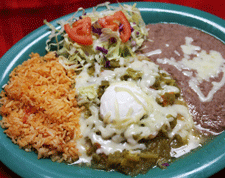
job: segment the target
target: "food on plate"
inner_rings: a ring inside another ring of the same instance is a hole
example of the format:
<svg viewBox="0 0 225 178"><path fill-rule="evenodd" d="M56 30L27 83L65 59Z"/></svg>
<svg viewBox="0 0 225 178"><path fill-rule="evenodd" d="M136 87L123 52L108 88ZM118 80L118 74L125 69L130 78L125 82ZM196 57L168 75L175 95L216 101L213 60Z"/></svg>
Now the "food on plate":
<svg viewBox="0 0 225 178"><path fill-rule="evenodd" d="M129 175L136 175L140 173L144 173L152 167L157 165L162 167L172 161L172 157L182 154L177 148L183 147L182 152L185 153L199 146L201 139L194 130L194 124L188 108L185 102L180 94L180 90L177 86L176 82L170 77L168 73L160 69L159 66L148 60L148 58L143 56L137 56L133 58L130 58L130 62L123 66L115 68L106 68L100 65L96 62L92 64L89 63L83 66L83 70L76 76L76 82L75 87L78 93L77 101L79 106L83 106L83 112L81 112L80 123L82 138L78 140L77 147L81 154L78 161L73 164L84 163L91 164L93 167L108 170L114 169ZM94 65L94 72L90 74L90 65Z"/></svg>
<svg viewBox="0 0 225 178"><path fill-rule="evenodd" d="M148 39L152 39L144 42L142 53L150 54L149 58L165 70L170 73L177 82L188 105L194 121L199 129L206 134L216 135L222 132L225 127L225 104L224 100L225 96L225 46L223 42L208 34L196 29L176 24L150 24L146 26L149 30ZM154 53L151 51L156 51L159 53Z"/></svg>
<svg viewBox="0 0 225 178"><path fill-rule="evenodd" d="M117 65L118 61L122 63L126 62L126 57L135 56L135 51L143 45L141 44L145 41L148 34L145 24L138 9L135 5L131 6L127 5L116 7L109 5L109 3L103 3L93 8L93 12L87 14L83 8L79 8L76 14L81 11L83 12L79 17L73 16L66 21L62 20L58 22L62 28L58 29L52 26L52 25L45 21L46 24L51 28L52 32L47 41L46 51L55 50L60 57L60 60L63 65L68 68L77 68L77 70L81 69L84 64L89 63L97 62L102 65L108 66ZM97 8L105 7L106 9L101 11L97 11Z"/></svg>
<svg viewBox="0 0 225 178"><path fill-rule="evenodd" d="M78 157L78 150L76 147L76 141L80 136L79 120L80 114L80 110L77 105L76 98L76 91L73 87L74 81L74 72L65 70L62 65L58 62L54 52L51 52L41 58L38 54L31 54L31 58L24 62L12 71L8 84L4 86L4 91L1 92L1 97L0 101L1 105L0 111L3 119L0 122L1 126L7 130L3 131L11 138L13 143L18 144L19 146L27 151L33 151L37 152L39 158L51 157L53 161L60 161L74 162Z"/></svg>
<svg viewBox="0 0 225 178"><path fill-rule="evenodd" d="M31 54L31 58L13 70L8 83L4 85L0 101L1 105L0 110L2 117L0 123L14 143L27 151L34 151L38 153L38 158L45 158L49 157L54 161L71 163L69 165L86 165L95 168L109 171L114 170L133 176L146 173L150 169L156 166L165 168L178 158L203 144L206 135L220 133L224 127L224 111L219 109L211 114L207 109L211 106L223 107L224 83L224 53L225 45L209 35L192 28L174 24L151 24L146 26L139 11L135 6L126 5L117 7L112 6L108 3L104 3L93 8L93 12L87 14L83 8L77 10L83 14L77 17L77 13L66 21L62 20L58 22L61 28L52 26L49 22L44 21L51 28L51 33L46 43L47 54L41 58L38 54ZM106 10L96 11L104 6ZM212 41L212 45L207 44L208 40Z"/></svg>

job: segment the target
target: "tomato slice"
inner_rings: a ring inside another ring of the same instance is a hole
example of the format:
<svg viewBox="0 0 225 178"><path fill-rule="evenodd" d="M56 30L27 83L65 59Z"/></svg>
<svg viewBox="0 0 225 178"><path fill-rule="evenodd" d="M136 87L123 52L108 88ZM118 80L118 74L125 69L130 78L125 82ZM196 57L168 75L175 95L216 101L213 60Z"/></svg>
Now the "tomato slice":
<svg viewBox="0 0 225 178"><path fill-rule="evenodd" d="M72 24L72 29L69 24L65 24L64 27L65 30L68 35L71 39L79 44L84 45L92 45L93 43L93 41L91 33L91 19L90 17L86 17L86 18L81 19L77 21Z"/></svg>
<svg viewBox="0 0 225 178"><path fill-rule="evenodd" d="M99 19L98 22L103 28L108 28L112 30L113 31L117 31L119 28L119 22L115 19L114 15L110 16L106 16L102 18Z"/></svg>
<svg viewBox="0 0 225 178"><path fill-rule="evenodd" d="M131 35L131 29L130 24L125 15L122 11L118 11L113 14L114 15L109 16L105 16L105 17L99 19L98 22L103 28L109 28L114 31L117 31L119 29L119 25L122 25L123 27L121 31L120 32L120 37L122 41L124 43L128 41Z"/></svg>
<svg viewBox="0 0 225 178"><path fill-rule="evenodd" d="M122 11L117 11L117 13L116 11L114 15L115 17L115 18L119 20L123 26L122 31L120 33L120 37L122 41L123 42L125 43L126 42L130 39L131 33L131 29L130 24L125 15Z"/></svg>

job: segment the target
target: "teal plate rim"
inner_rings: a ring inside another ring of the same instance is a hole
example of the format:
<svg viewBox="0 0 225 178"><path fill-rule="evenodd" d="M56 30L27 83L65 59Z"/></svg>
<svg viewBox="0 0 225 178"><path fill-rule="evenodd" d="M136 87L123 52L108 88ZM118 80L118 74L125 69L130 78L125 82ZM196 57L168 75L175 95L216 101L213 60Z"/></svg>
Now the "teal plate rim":
<svg viewBox="0 0 225 178"><path fill-rule="evenodd" d="M44 177L48 178L77 177L107 177L111 178L116 177L128 177L128 176L115 172L107 172L84 167L66 165L65 163L61 163L53 162L49 159L37 159L37 155L33 152L27 152L19 148L19 146L12 143L12 141L3 133L4 129L0 128L0 158L3 163L13 171L22 177ZM156 177L160 178L167 177L197 177L199 178L208 177L225 168L225 133L223 132L204 145L172 163L167 169L163 170L157 168L151 169L146 175L139 175L136 177ZM141 12L141 13L146 24L151 23L176 23L196 28L214 36L225 43L225 20L205 12L195 9L183 6L163 3L145 2L130 2L120 4L131 4L136 3ZM10 72L18 65L29 58L29 54L32 52L38 53L41 55L45 55L45 42L50 32L48 28L45 24L25 37L12 47L0 60L0 86L6 84L9 79ZM54 26L58 26L56 21L63 19L67 19L74 14L69 14L51 22ZM90 8L85 11L89 12L93 9ZM119 4L111 4L115 6ZM101 11L103 8L99 8ZM78 13L77 15L82 15Z"/></svg>

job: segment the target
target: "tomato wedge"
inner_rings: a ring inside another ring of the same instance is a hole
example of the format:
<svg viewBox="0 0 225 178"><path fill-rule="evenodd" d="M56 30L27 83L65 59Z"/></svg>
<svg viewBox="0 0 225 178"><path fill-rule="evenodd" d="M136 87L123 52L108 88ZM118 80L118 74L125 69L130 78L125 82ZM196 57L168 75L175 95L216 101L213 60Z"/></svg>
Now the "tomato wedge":
<svg viewBox="0 0 225 178"><path fill-rule="evenodd" d="M130 24L125 15L122 11L117 11L114 15L116 19L118 19L121 23L123 26L123 28L121 32L120 33L120 37L122 41L122 42L126 42L130 39L131 33L131 29Z"/></svg>
<svg viewBox="0 0 225 178"><path fill-rule="evenodd" d="M128 41L131 35L131 29L130 24L125 15L122 11L118 11L113 14L114 15L109 16L105 16L105 17L99 19L98 22L103 28L109 28L114 31L117 31L119 29L119 25L123 26L120 32L120 37L122 41L124 43Z"/></svg>
<svg viewBox="0 0 225 178"><path fill-rule="evenodd" d="M119 24L118 20L115 19L114 15L110 16L106 16L102 18L99 19L98 22L103 28L108 28L112 30L113 31L117 31L119 28Z"/></svg>
<svg viewBox="0 0 225 178"><path fill-rule="evenodd" d="M72 29L69 24L65 24L64 27L65 30L68 35L71 39L79 44L84 45L92 45L93 43L93 41L91 33L91 19L90 17L86 17L86 18L81 19L77 21L72 24Z"/></svg>

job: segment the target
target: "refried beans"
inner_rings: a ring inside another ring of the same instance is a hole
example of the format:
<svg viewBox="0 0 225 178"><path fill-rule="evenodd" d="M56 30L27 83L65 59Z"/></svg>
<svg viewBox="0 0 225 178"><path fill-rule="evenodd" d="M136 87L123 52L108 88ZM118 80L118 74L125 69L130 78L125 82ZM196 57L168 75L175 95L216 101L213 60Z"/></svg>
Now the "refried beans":
<svg viewBox="0 0 225 178"><path fill-rule="evenodd" d="M207 101L202 101L199 96L190 86L189 82L192 78L188 75L185 75L185 70L181 70L170 63L166 62L159 62L159 59L169 59L173 58L174 61L177 62L181 61L185 55L181 47L181 46L185 44L185 38L188 37L192 39L191 45L197 46L201 50L205 50L208 55L212 49L220 53L223 59L225 59L225 45L220 41L214 37L199 30L181 25L175 24L150 24L146 27L149 28L149 34L148 38L149 40L144 43L141 52L144 54L149 54L149 58L163 69L170 73L175 80L177 80L178 84L187 103L190 109L190 111L197 126L203 133L208 134L217 134L223 131L225 127L225 86L224 84L216 90L211 100ZM212 82L221 82L224 74L223 70L215 77L210 77L209 80L203 80L199 83L198 87L203 95L207 96L213 87ZM196 56L192 53L189 60L191 60ZM193 74L192 77L197 75L195 70L192 70Z"/></svg>

